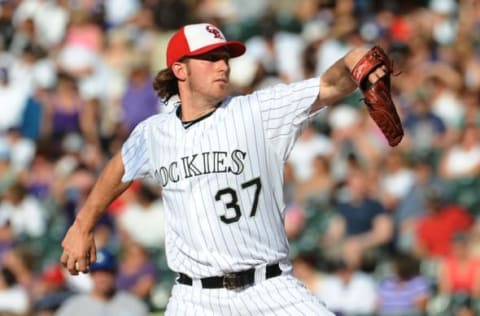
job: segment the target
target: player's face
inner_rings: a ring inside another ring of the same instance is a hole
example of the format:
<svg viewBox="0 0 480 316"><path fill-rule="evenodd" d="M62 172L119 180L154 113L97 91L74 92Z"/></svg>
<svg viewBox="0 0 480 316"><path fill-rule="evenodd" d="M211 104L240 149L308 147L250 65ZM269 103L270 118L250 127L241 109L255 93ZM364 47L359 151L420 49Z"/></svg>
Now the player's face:
<svg viewBox="0 0 480 316"><path fill-rule="evenodd" d="M220 48L205 54L189 58L186 62L187 70L187 77L189 88L193 94L198 95L212 102L217 103L225 98L229 92L229 76L230 72L229 61L230 56L229 55L225 48Z"/></svg>

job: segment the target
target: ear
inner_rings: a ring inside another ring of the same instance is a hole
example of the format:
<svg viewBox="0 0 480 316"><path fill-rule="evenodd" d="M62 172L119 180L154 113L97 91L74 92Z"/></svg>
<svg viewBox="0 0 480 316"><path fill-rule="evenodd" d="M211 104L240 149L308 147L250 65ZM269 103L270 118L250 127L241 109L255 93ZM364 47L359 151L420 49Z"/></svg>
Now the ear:
<svg viewBox="0 0 480 316"><path fill-rule="evenodd" d="M171 67L172 71L177 79L180 81L184 81L186 79L187 75L187 65L184 63L179 62L175 62Z"/></svg>

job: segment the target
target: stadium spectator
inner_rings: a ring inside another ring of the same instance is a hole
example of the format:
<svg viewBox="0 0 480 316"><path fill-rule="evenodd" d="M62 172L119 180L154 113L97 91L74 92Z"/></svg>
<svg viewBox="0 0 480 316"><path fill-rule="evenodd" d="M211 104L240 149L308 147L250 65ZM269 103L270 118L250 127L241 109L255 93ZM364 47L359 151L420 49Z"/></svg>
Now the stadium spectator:
<svg viewBox="0 0 480 316"><path fill-rule="evenodd" d="M414 157L421 156L427 156L439 153L446 146L446 135L447 127L441 118L432 111L429 97L426 92L420 91L413 101L409 111L405 116L403 122L406 133L404 144L406 143L409 148L410 155Z"/></svg>
<svg viewBox="0 0 480 316"><path fill-rule="evenodd" d="M12 184L16 182L19 176L19 171L14 168L11 162L11 155L10 148L6 142L0 140L0 195L4 194L4 193Z"/></svg>
<svg viewBox="0 0 480 316"><path fill-rule="evenodd" d="M383 158L388 146L384 137L378 128L366 112L346 103L337 106L329 111L328 116L328 124L330 128L333 141L334 152L331 160L331 164L333 175L336 180L343 181L348 177L349 169L353 166L357 166L361 165L363 168L380 171L382 169L377 169L380 162ZM371 182L372 185L376 183Z"/></svg>
<svg viewBox="0 0 480 316"><path fill-rule="evenodd" d="M130 241L125 243L120 259L116 280L116 286L118 290L123 290L129 292L143 300L146 304L150 304L153 291L158 278L157 269L147 250L140 244L134 241Z"/></svg>
<svg viewBox="0 0 480 316"><path fill-rule="evenodd" d="M322 206L323 210L329 208L331 203L331 196L336 184L330 169L330 160L328 157L321 155L317 155L312 160L312 175L308 180L300 181L297 185L296 201L301 205L306 206L309 204L314 203Z"/></svg>
<svg viewBox="0 0 480 316"><path fill-rule="evenodd" d="M367 255L372 255L376 257L381 248L391 241L393 234L393 222L391 217L385 210L380 202L369 195L368 189L366 171L359 169L353 169L349 174L345 188L338 193L338 199L334 206L334 214L327 229L324 240L324 245L329 248L333 245L340 243L340 251L348 266L358 268Z"/></svg>
<svg viewBox="0 0 480 316"><path fill-rule="evenodd" d="M21 130L17 127L12 127L7 130L4 135L3 139L8 146L10 150L11 161L14 168L19 172L29 167L34 156L36 149L36 144L31 140L22 136Z"/></svg>
<svg viewBox="0 0 480 316"><path fill-rule="evenodd" d="M480 297L480 260L471 253L469 236L467 232L459 232L452 236L452 242L451 251L449 255L441 260L437 278L438 282L439 293L444 295L453 296L460 294L461 295L466 295L472 298Z"/></svg>
<svg viewBox="0 0 480 316"><path fill-rule="evenodd" d="M381 200L383 205L388 211L393 212L398 205L399 202L408 194L412 187L414 182L414 174L408 163L404 153L393 149L385 158L384 161L385 166L380 173L380 184L379 182Z"/></svg>
<svg viewBox="0 0 480 316"><path fill-rule="evenodd" d="M44 269L41 274L40 277L35 286L34 292L32 296L33 305L32 309L36 316L53 316L55 312L63 302L76 293L69 288L66 281L63 268L57 264L51 264Z"/></svg>
<svg viewBox="0 0 480 316"><path fill-rule="evenodd" d="M28 99L28 92L22 84L21 80L15 80L12 76L12 69L0 65L0 98L4 106L8 106L8 110L0 117L0 132L4 133L10 128L19 126L21 122L26 100Z"/></svg>
<svg viewBox="0 0 480 316"><path fill-rule="evenodd" d="M85 103L79 95L77 83L75 78L65 73L59 74L57 86L44 105L44 114L42 126L42 131L43 137L52 138L59 144L63 137L70 133L81 133L87 122L82 121L82 113Z"/></svg>
<svg viewBox="0 0 480 316"><path fill-rule="evenodd" d="M27 238L33 239L38 238L44 234L46 230L46 218L45 210L36 198L27 194L27 189L23 183L17 182L10 187L4 192L2 201L0 203L0 225L10 224L16 237L19 239L23 239Z"/></svg>
<svg viewBox="0 0 480 316"><path fill-rule="evenodd" d="M164 222L165 224L163 205L158 192L146 184L141 184L138 189L132 190L132 195L129 199L126 205L122 206L122 210L116 219L120 234L124 242L134 241L140 244L147 249L160 248L164 243Z"/></svg>
<svg viewBox="0 0 480 316"><path fill-rule="evenodd" d="M376 283L372 275L362 272L355 268L349 267L347 263L341 260L333 260L331 269L333 273L326 275L320 283L319 287L316 292L317 296L325 302L326 306L338 315L367 315L372 314L375 310L375 306L377 299Z"/></svg>
<svg viewBox="0 0 480 316"><path fill-rule="evenodd" d="M450 203L443 200L438 191L434 190L430 190L426 196L426 214L419 220L415 237L415 242L413 251L415 255L421 258L429 258L436 259L447 256L451 253L452 247L452 237L457 233L468 230L473 224L473 218L469 212L459 205Z"/></svg>
<svg viewBox="0 0 480 316"><path fill-rule="evenodd" d="M75 295L71 297L62 304L55 314L57 316L74 316L78 315L101 316L115 316L125 314L135 316L148 315L148 308L139 298L126 292L117 290L115 284L115 280L118 270L116 259L112 253L105 248L97 250L97 261L90 266L90 274L93 281L93 289L88 293Z"/></svg>
<svg viewBox="0 0 480 316"><path fill-rule="evenodd" d="M0 267L0 314L5 314L15 316L21 316L26 314L29 310L29 299L28 295L26 291L22 286L18 284L15 274L7 267Z"/></svg>
<svg viewBox="0 0 480 316"><path fill-rule="evenodd" d="M392 274L381 278L379 282L378 291L379 300L378 301L378 315L383 316L406 315L421 315L426 312L427 304L431 296L431 285L428 279L421 274L420 269L420 261L408 253L397 253L391 257Z"/></svg>
<svg viewBox="0 0 480 316"><path fill-rule="evenodd" d="M312 124L308 124L303 130L292 150L289 157L290 162L294 168L295 176L298 181L306 181L311 180L312 177L313 161L315 157L320 155L328 157L332 154L333 150L331 141L324 135L318 132Z"/></svg>
<svg viewBox="0 0 480 316"><path fill-rule="evenodd" d="M441 158L440 175L447 180L460 180L463 178L472 178L477 176L480 172L480 128L473 124L469 124L462 129L458 141L454 143L444 151Z"/></svg>
<svg viewBox="0 0 480 316"><path fill-rule="evenodd" d="M443 197L448 198L450 191L445 181L435 173L435 167L427 157L418 157L413 160L411 165L415 176L414 182L407 194L399 202L393 214L395 229L395 246L397 250L405 252L411 252L413 247L417 227L419 219L425 215L426 205L426 195L435 190L440 193Z"/></svg>
<svg viewBox="0 0 480 316"><path fill-rule="evenodd" d="M33 248L24 244L18 244L13 247L4 253L1 259L1 263L2 267L9 269L16 279L16 283L26 291L29 298L30 299L33 292L37 276L36 274L35 267L38 261L38 255Z"/></svg>
<svg viewBox="0 0 480 316"><path fill-rule="evenodd" d="M319 291L324 278L324 274L320 270L320 259L317 251L316 250L312 251L307 251L301 252L297 255L296 255L292 261L293 265L293 271L294 275L298 277L305 285L308 289L314 293L316 293Z"/></svg>
<svg viewBox="0 0 480 316"><path fill-rule="evenodd" d="M123 120L123 127L128 135L138 123L150 116L159 112L158 99L151 83L152 79L151 79L148 67L146 64L138 64L133 66L129 76L129 78L125 93L122 98Z"/></svg>

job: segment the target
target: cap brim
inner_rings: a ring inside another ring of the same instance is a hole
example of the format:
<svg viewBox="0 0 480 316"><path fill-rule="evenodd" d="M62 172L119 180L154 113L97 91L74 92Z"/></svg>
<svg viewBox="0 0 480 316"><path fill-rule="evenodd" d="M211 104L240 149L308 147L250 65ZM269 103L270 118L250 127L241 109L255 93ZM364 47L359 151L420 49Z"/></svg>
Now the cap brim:
<svg viewBox="0 0 480 316"><path fill-rule="evenodd" d="M246 50L245 46L242 42L238 41L227 41L225 42L212 44L193 51L187 55L184 56L191 57L201 55L209 52L221 47L225 47L228 51L230 55L231 58L238 57L242 55L243 55Z"/></svg>

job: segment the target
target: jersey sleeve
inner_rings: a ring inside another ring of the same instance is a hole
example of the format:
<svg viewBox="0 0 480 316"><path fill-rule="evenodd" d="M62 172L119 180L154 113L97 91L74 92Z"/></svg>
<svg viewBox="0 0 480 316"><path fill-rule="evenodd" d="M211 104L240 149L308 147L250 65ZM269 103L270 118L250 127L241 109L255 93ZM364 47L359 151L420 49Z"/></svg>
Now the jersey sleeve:
<svg viewBox="0 0 480 316"><path fill-rule="evenodd" d="M319 92L319 78L312 78L312 79L290 84L279 84L271 88L260 91L256 94L260 108L259 109L262 122L267 143L270 143L284 161L286 160L302 128L309 119L314 116L318 112L312 112L311 107L318 96Z"/></svg>
<svg viewBox="0 0 480 316"><path fill-rule="evenodd" d="M122 178L122 182L126 182L145 177L149 174L149 159L145 136L146 125L141 123L136 126L121 148L122 158L124 166L124 174Z"/></svg>

